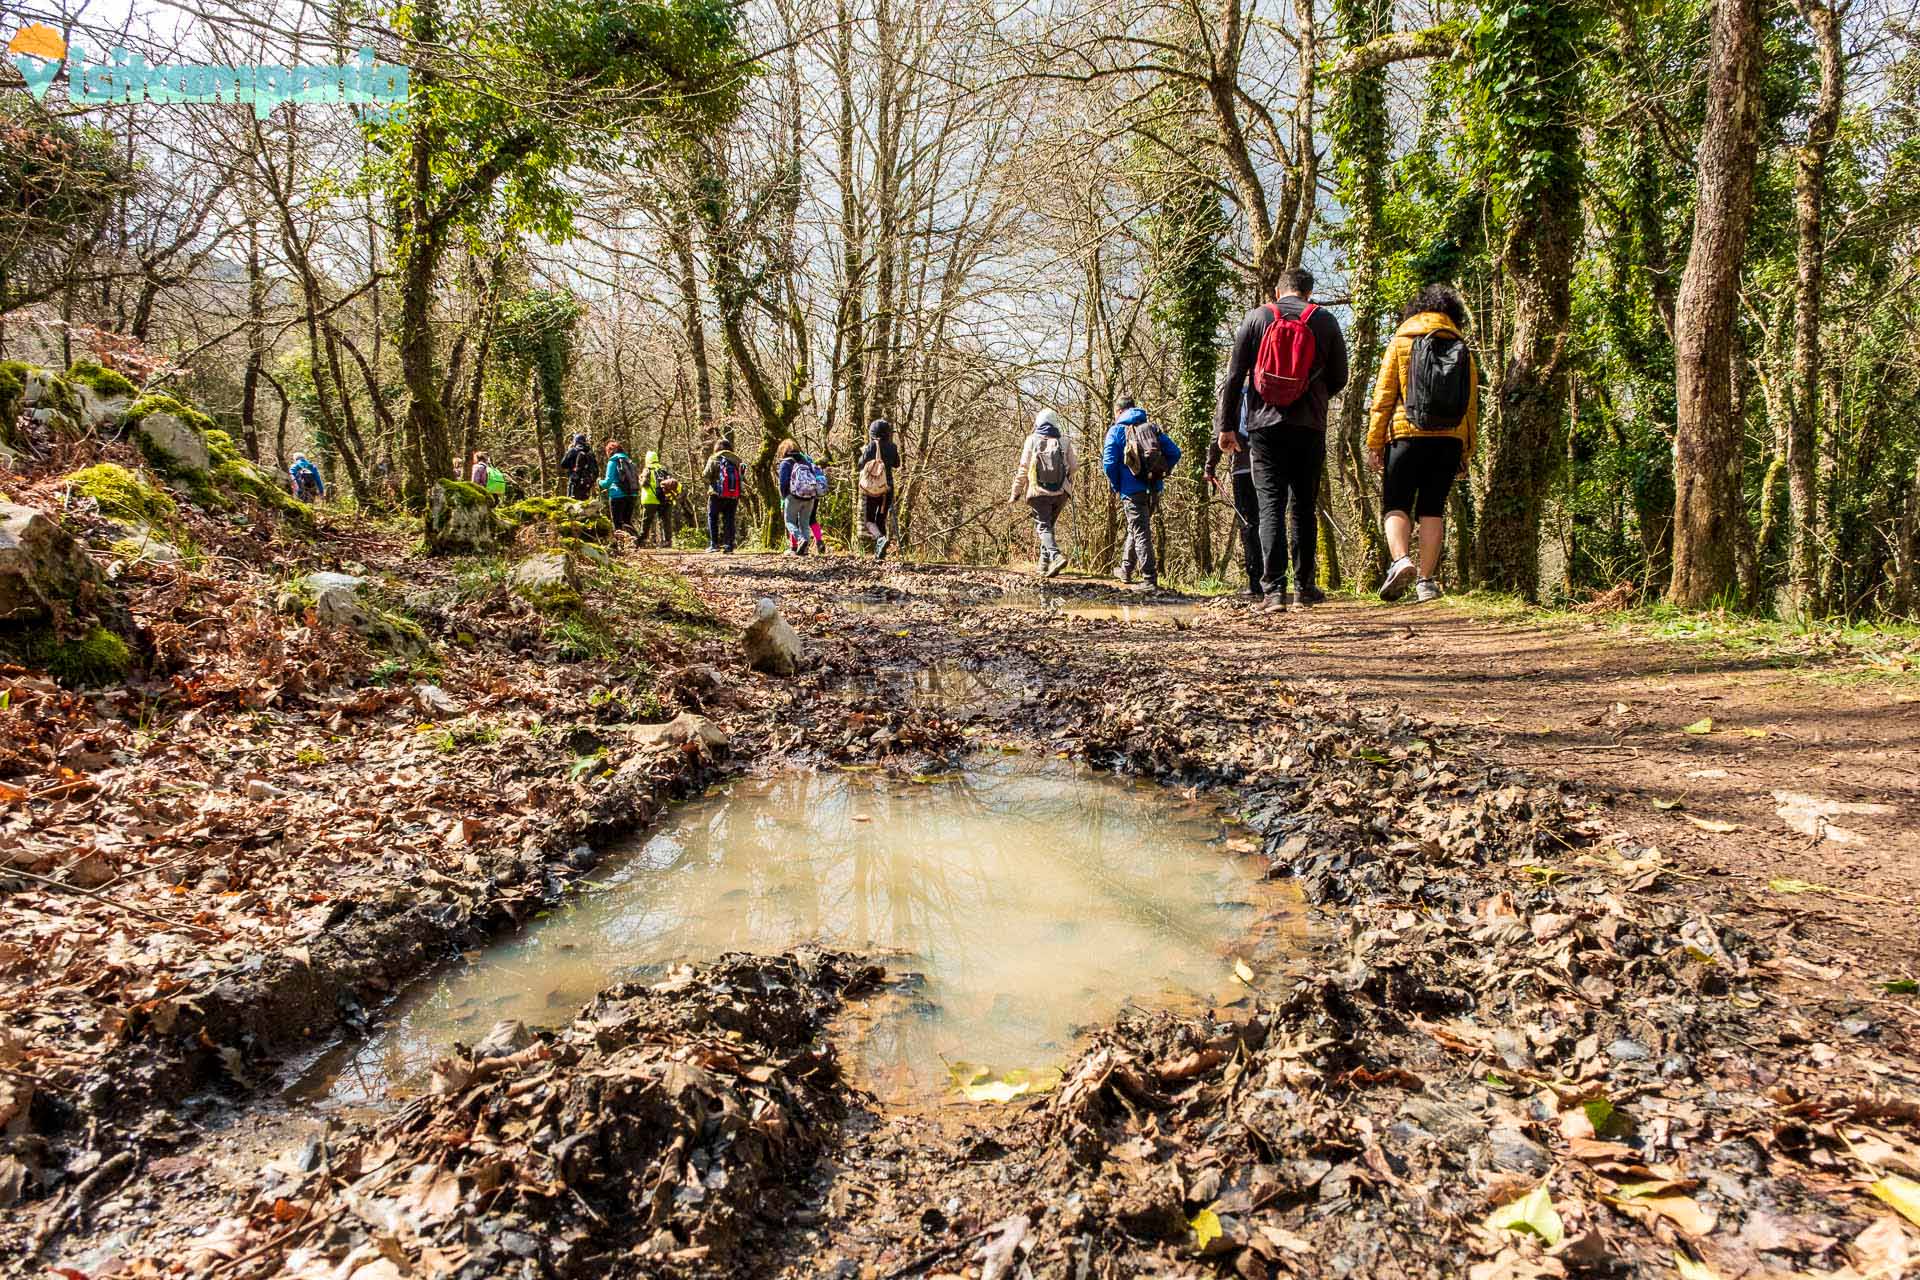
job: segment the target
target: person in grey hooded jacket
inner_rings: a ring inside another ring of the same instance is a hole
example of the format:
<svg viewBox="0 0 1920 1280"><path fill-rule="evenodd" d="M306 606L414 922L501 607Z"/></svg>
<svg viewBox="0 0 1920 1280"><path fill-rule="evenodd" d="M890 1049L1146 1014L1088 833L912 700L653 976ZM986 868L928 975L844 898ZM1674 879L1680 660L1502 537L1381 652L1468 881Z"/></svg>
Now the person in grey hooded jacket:
<svg viewBox="0 0 1920 1280"><path fill-rule="evenodd" d="M861 500L862 530L874 542L876 558L883 558L891 537L890 520L896 492L895 473L901 465L901 455L893 436L893 425L882 417L870 423L869 439L858 458L858 485Z"/></svg>
<svg viewBox="0 0 1920 1280"><path fill-rule="evenodd" d="M1046 577L1056 576L1067 563L1067 557L1059 551L1055 528L1058 517L1071 498L1073 478L1078 460L1072 443L1064 437L1053 410L1042 410L1036 415L1034 428L1024 442L1010 493L1009 503L1018 502L1024 497L1033 514L1039 546L1038 571Z"/></svg>

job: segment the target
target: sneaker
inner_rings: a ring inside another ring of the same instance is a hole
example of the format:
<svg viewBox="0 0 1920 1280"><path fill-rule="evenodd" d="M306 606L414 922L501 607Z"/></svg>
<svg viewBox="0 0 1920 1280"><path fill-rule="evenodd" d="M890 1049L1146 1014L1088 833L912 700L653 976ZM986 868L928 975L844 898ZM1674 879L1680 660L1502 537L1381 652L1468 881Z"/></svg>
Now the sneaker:
<svg viewBox="0 0 1920 1280"><path fill-rule="evenodd" d="M814 542L815 554L823 557L828 554L827 548L823 540Z"/></svg>
<svg viewBox="0 0 1920 1280"><path fill-rule="evenodd" d="M1156 576L1148 576L1145 580L1146 592L1153 593L1160 591L1160 585Z"/></svg>
<svg viewBox="0 0 1920 1280"><path fill-rule="evenodd" d="M1324 591L1316 586L1305 586L1293 593L1303 605L1311 606L1325 603L1327 597Z"/></svg>
<svg viewBox="0 0 1920 1280"><path fill-rule="evenodd" d="M884 558L885 552L890 539L885 535L881 535L875 541L875 553L876 559Z"/></svg>
<svg viewBox="0 0 1920 1280"><path fill-rule="evenodd" d="M1113 575L1115 579L1124 585L1132 585L1134 580L1131 569L1124 566L1116 569Z"/></svg>
<svg viewBox="0 0 1920 1280"><path fill-rule="evenodd" d="M1439 599L1443 594L1442 590L1437 582L1430 578L1419 578L1416 585L1416 598L1418 602L1428 602Z"/></svg>
<svg viewBox="0 0 1920 1280"><path fill-rule="evenodd" d="M1400 598L1417 575L1417 569L1411 557L1403 556L1394 562L1390 567L1378 590L1378 595L1382 600L1391 602Z"/></svg>
<svg viewBox="0 0 1920 1280"><path fill-rule="evenodd" d="M1043 571L1045 577L1056 577L1064 568L1068 561L1064 554L1056 553L1052 557L1050 562Z"/></svg>
<svg viewBox="0 0 1920 1280"><path fill-rule="evenodd" d="M1324 594L1316 590L1296 590L1287 593L1287 606L1290 611L1304 610L1324 601Z"/></svg>

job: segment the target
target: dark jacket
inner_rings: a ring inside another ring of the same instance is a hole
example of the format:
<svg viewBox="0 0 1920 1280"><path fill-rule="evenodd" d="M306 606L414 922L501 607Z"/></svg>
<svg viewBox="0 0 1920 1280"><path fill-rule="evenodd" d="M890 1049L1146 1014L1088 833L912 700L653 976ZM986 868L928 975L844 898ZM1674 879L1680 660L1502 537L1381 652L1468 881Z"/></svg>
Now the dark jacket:
<svg viewBox="0 0 1920 1280"><path fill-rule="evenodd" d="M856 475L876 456L880 457L885 463L889 488L893 486L894 472L900 465L900 451L893 438L892 424L884 419L877 419L870 426L868 440L859 456L855 469Z"/></svg>
<svg viewBox="0 0 1920 1280"><path fill-rule="evenodd" d="M1131 471L1125 464L1125 439L1127 426L1147 421L1147 414L1137 407L1123 412L1109 430L1103 446L1103 469L1114 492L1122 498L1148 492L1150 487ZM1177 466L1181 456L1179 446L1156 425L1154 428L1166 457L1169 473ZM1153 493L1161 492L1164 482L1151 487Z"/></svg>
<svg viewBox="0 0 1920 1280"><path fill-rule="evenodd" d="M577 436L560 461L562 470L571 477L580 477L591 476L596 469L596 462L592 451L584 437Z"/></svg>
<svg viewBox="0 0 1920 1280"><path fill-rule="evenodd" d="M1292 404L1280 409L1269 405L1251 390L1251 377L1262 339L1273 320L1273 310L1264 305L1248 313L1239 326L1230 355L1227 377L1221 388L1214 432L1233 429L1240 419L1240 399L1243 387L1247 392L1246 430L1255 432L1279 425L1326 430L1329 398L1346 387L1349 377L1348 355L1344 335L1336 319L1327 308L1318 306L1306 322L1315 339L1314 371L1305 393ZM1277 301L1282 314L1298 318L1308 304L1290 295Z"/></svg>

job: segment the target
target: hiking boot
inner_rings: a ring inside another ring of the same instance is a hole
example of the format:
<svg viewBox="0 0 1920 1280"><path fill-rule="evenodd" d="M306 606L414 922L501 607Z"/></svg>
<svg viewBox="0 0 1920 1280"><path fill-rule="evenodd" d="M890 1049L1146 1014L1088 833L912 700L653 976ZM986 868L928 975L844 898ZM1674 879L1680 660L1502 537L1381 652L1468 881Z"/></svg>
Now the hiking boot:
<svg viewBox="0 0 1920 1280"><path fill-rule="evenodd" d="M875 555L876 559L884 558L885 552L890 538L884 534L875 539Z"/></svg>
<svg viewBox="0 0 1920 1280"><path fill-rule="evenodd" d="M1324 591L1316 586L1304 586L1294 593L1301 604L1309 606L1318 605L1324 603L1327 597Z"/></svg>
<svg viewBox="0 0 1920 1280"><path fill-rule="evenodd" d="M1113 575L1115 579L1124 585L1132 585L1134 580L1131 569L1127 567L1123 566L1116 569Z"/></svg>
<svg viewBox="0 0 1920 1280"><path fill-rule="evenodd" d="M1043 570L1044 576L1049 577L1057 576L1067 564L1067 557L1059 553L1054 553L1049 564Z"/></svg>
<svg viewBox="0 0 1920 1280"><path fill-rule="evenodd" d="M1416 585L1416 598L1418 602L1428 602L1440 599L1443 593L1439 585L1433 578L1419 578Z"/></svg>
<svg viewBox="0 0 1920 1280"><path fill-rule="evenodd" d="M1316 590L1310 589L1290 591L1287 596L1287 606L1290 612L1304 610L1324 601L1324 594Z"/></svg>
<svg viewBox="0 0 1920 1280"><path fill-rule="evenodd" d="M1399 599L1413 582L1417 575L1417 569L1410 556L1404 556L1393 562L1378 590L1378 595L1382 600L1390 602Z"/></svg>

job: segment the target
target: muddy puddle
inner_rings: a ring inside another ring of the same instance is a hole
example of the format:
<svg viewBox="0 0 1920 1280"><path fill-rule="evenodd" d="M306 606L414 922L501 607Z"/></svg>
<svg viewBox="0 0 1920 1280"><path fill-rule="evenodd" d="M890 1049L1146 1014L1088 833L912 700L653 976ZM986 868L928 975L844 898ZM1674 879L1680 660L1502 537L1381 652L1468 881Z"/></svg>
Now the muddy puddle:
<svg viewBox="0 0 1920 1280"><path fill-rule="evenodd" d="M1072 597L1011 595L999 603L1001 607L1048 614L1062 618L1128 624L1188 625L1205 616L1205 606L1195 603L1076 601Z"/></svg>
<svg viewBox="0 0 1920 1280"><path fill-rule="evenodd" d="M1084 1028L1109 1020L1127 1003L1169 1008L1228 1003L1245 996L1236 961L1259 981L1303 946L1302 917L1290 888L1264 879L1258 860L1229 851L1230 830L1213 807L1156 787L1026 758L982 761L958 773L909 781L853 771L739 781L680 807L643 840L616 852L576 898L401 1001L373 1037L324 1057L294 1091L297 1098L347 1106L374 1104L414 1089L452 1042L475 1043L501 1018L545 1028L562 1025L597 991L613 982L663 977L676 965L735 951L773 952L810 941L871 953L888 967L890 984L843 1019L844 1040L860 1082L896 1103L950 1097L952 1063L976 1064L993 1075L1059 1066Z"/></svg>

